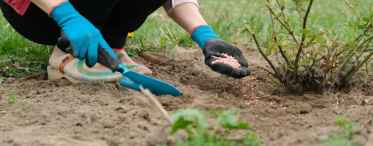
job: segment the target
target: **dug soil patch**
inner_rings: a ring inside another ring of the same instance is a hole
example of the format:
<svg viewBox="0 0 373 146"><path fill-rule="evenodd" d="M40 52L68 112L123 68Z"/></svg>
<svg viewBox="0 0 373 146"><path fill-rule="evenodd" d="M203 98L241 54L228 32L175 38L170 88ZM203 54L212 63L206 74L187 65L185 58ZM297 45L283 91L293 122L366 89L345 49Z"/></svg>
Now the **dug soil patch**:
<svg viewBox="0 0 373 146"><path fill-rule="evenodd" d="M1 95L0 110L0 146L55 146L105 146L111 144L130 145L134 146L141 145L152 145L165 142L167 135L163 132L166 122L157 112L153 112L151 108L147 108L147 103L142 100L143 96L141 94L131 93L124 89L119 90L115 85L110 85L97 83L93 84L71 84L64 80L56 81L47 81L33 79L16 81L2 86L0 90ZM16 98L15 103L11 104L8 100L9 97Z"/></svg>
<svg viewBox="0 0 373 146"><path fill-rule="evenodd" d="M143 54L140 60L153 69L156 77L174 83L184 92L184 96L180 97L163 96L158 98L165 108L170 112L183 108L194 107L211 111L220 110L236 109L240 111L242 119L250 123L261 138L265 146L313 146L318 145L327 138L330 133L336 131L335 118L339 115L347 117L358 125L353 140L364 145L372 142L373 118L373 96L369 86L346 93L307 94L303 96L296 96L286 95L279 92L273 86L269 76L258 68L264 65L263 61L253 52L246 53L253 70L253 75L241 80L236 80L219 75L211 71L204 65L201 52L197 50L180 48L173 59L153 54ZM142 94L123 89L114 84L93 83L85 84L72 84L64 80L54 81L47 81L36 76L31 78L8 80L0 85L0 146L11 146L15 145L26 146L32 145L61 146L105 146L109 145L132 146L141 146L154 145L160 143L167 143L167 133L165 129L167 122L160 113L152 108L145 102Z"/></svg>

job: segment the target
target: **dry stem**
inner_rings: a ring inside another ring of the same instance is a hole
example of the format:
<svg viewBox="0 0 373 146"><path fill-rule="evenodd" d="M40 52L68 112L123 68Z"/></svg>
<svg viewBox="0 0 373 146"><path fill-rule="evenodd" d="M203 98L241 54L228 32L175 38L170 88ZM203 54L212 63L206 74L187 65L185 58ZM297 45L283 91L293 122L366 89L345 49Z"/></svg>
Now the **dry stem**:
<svg viewBox="0 0 373 146"><path fill-rule="evenodd" d="M277 70L273 63L272 62L268 57L263 51L259 43L255 34L253 32L252 34L252 38L253 38L258 50L259 50L259 52L267 62L270 66L274 72L275 73L270 72L273 76L281 80L281 78L280 74Z"/></svg>
<svg viewBox="0 0 373 146"><path fill-rule="evenodd" d="M272 8L268 3L270 2L267 0L267 2L266 6L270 13L280 24L290 35L295 43L298 44L299 44L298 40L297 40L294 32L291 28L289 24L288 25L287 21L284 21L277 15L276 14Z"/></svg>
<svg viewBox="0 0 373 146"><path fill-rule="evenodd" d="M161 104L152 93L148 90L142 88L141 91L146 97L148 97L149 104L153 105L152 107L156 108L155 109L160 111L165 119L169 122L171 123L171 118L167 111L165 110Z"/></svg>

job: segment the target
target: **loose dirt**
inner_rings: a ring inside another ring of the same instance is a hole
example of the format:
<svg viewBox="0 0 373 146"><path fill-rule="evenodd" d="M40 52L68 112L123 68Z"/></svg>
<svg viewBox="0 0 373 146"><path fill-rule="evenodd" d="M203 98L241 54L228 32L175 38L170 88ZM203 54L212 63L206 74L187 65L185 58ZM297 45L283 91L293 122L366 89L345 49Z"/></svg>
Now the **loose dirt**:
<svg viewBox="0 0 373 146"><path fill-rule="evenodd" d="M208 110L238 109L241 113L241 118L250 123L261 138L265 146L314 146L325 140L330 133L336 131L335 118L339 115L347 117L359 125L353 140L365 145L372 142L373 118L373 94L369 85L359 89L355 89L349 93L306 94L302 96L288 95L275 87L267 74L258 68L265 65L255 52L245 52L253 70L253 75L241 80L236 80L219 75L211 71L203 63L202 53L198 50L179 48L173 56L178 56L172 59L160 55L144 54L139 60L151 67L157 77L175 84L184 92L184 96L180 97L163 96L158 98L167 111L171 112L184 108L193 107ZM22 79L7 79L0 87L0 146L7 146L99 146L141 146L154 145L160 143L167 143L167 121L160 113L147 105L144 95L121 88L114 84L92 83L72 84L64 80L52 81L43 80L43 74ZM12 104L8 102L8 97L16 97L16 102Z"/></svg>

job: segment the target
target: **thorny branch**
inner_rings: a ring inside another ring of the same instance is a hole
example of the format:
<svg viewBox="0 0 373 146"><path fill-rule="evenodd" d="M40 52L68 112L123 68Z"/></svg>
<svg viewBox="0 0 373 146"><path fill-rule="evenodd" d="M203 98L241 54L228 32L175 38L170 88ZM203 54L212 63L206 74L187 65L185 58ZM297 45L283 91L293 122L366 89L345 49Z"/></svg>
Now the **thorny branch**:
<svg viewBox="0 0 373 146"><path fill-rule="evenodd" d="M352 77L359 69L373 57L373 52L369 54L359 63L359 64L355 66L346 73L343 77L341 81L346 81Z"/></svg>
<svg viewBox="0 0 373 146"><path fill-rule="evenodd" d="M373 52L370 52L363 60L358 63L359 64L353 67L343 76L342 81L344 81L352 77L352 75L353 75L366 63L372 58L373 54ZM358 49L364 47L364 45L368 43L373 41L373 36L371 36L365 40L357 47ZM363 55L368 49L368 45L367 48L363 49L359 55L357 56L363 56ZM348 64L346 62L343 67L344 67Z"/></svg>
<svg viewBox="0 0 373 146"><path fill-rule="evenodd" d="M286 55L284 50L280 43L278 41L277 34L274 33L273 40L274 38L275 43L276 43L280 53L283 58L288 66L291 66L290 62L287 56Z"/></svg>
<svg viewBox="0 0 373 146"><path fill-rule="evenodd" d="M307 10L303 19L303 31L301 40L298 50L294 64L295 64L295 69L297 70L299 66L299 60L301 56L301 54L303 50L304 40L305 42L306 36L307 24L310 12L311 12L312 7L314 0L310 0Z"/></svg>
<svg viewBox="0 0 373 146"><path fill-rule="evenodd" d="M280 18L274 11L272 7L269 5L269 1L267 0L267 2L266 6L270 13L273 17L274 18L278 21L283 28L289 33L295 43L298 45L299 43L296 37L294 32L290 27L288 23Z"/></svg>
<svg viewBox="0 0 373 146"><path fill-rule="evenodd" d="M252 37L256 45L258 50L259 50L259 52L267 62L270 66L274 72L275 73L270 72L270 74L279 79L281 79L280 76L280 75L276 68L272 62L268 57L263 51L260 44L259 43L255 34L254 33L250 33L252 34Z"/></svg>
<svg viewBox="0 0 373 146"><path fill-rule="evenodd" d="M291 66L291 64L281 44L279 43L276 31L275 30L275 23L273 19L273 17L271 14L271 19L273 35L273 39L277 46L281 55L285 61L288 66ZM277 2L279 1L277 0L276 0Z"/></svg>

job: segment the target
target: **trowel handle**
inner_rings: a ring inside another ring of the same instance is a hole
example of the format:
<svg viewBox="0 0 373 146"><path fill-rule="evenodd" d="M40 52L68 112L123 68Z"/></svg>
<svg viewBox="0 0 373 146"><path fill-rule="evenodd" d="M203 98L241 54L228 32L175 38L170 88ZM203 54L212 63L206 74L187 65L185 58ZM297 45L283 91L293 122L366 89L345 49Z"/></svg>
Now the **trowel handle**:
<svg viewBox="0 0 373 146"><path fill-rule="evenodd" d="M100 47L98 51L98 62L114 71L117 71L118 69L118 65L121 64L120 60L116 58L111 57L111 56L105 49ZM58 39L57 43L57 47L63 51L67 53L73 54L74 53L72 48L70 47L70 43L68 39L66 37L62 36Z"/></svg>

